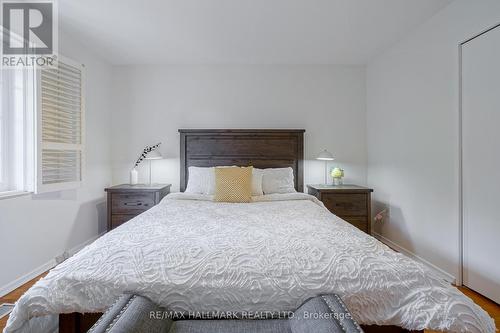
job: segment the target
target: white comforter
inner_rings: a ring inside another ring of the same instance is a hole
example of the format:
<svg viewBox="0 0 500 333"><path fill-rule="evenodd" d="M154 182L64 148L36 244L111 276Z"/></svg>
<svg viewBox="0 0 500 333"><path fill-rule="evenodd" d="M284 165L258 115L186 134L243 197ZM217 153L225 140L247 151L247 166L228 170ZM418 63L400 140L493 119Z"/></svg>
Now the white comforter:
<svg viewBox="0 0 500 333"><path fill-rule="evenodd" d="M415 330L426 328L464 332L496 332L493 320L479 307L455 288L440 279L422 265L394 251L330 213L313 197L303 194L265 196L257 202L246 204L214 203L201 196L194 197L184 194L168 195L160 204L100 238L54 269L21 297L9 318L5 332L44 331L54 324L55 314L69 312L102 312L121 294L127 292L143 295L171 310L186 311L229 311L233 312L282 311L294 310L308 297L324 293L339 293L357 321L364 324L396 325Z"/></svg>

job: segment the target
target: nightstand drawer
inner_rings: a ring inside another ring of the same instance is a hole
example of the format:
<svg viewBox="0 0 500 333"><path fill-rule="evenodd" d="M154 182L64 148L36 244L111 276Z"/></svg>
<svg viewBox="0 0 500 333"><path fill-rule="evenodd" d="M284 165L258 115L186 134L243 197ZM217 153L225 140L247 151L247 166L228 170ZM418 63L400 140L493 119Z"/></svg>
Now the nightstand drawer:
<svg viewBox="0 0 500 333"><path fill-rule="evenodd" d="M136 185L122 184L104 189L107 193L107 204L108 216L107 227L108 231L126 222L136 216L148 210L160 202L164 196L170 192L170 184Z"/></svg>
<svg viewBox="0 0 500 333"><path fill-rule="evenodd" d="M353 194L331 193L321 193L321 199L327 208L331 211L338 216L367 216L367 194Z"/></svg>
<svg viewBox="0 0 500 333"><path fill-rule="evenodd" d="M137 214L138 211L143 211L147 210L155 205L154 194L152 193L113 193L112 195L111 204L112 214Z"/></svg>
<svg viewBox="0 0 500 333"><path fill-rule="evenodd" d="M133 218L138 215L141 213L139 213L135 215L112 215L111 220L111 227L112 229L117 227Z"/></svg>
<svg viewBox="0 0 500 333"><path fill-rule="evenodd" d="M315 196L334 214L361 230L369 234L371 233L371 226L370 222L371 218L371 195L372 189L355 185L308 185L308 193Z"/></svg>
<svg viewBox="0 0 500 333"><path fill-rule="evenodd" d="M340 217L344 220L348 222L359 229L365 232L368 232L368 226L367 219L364 217L349 216L347 217Z"/></svg>

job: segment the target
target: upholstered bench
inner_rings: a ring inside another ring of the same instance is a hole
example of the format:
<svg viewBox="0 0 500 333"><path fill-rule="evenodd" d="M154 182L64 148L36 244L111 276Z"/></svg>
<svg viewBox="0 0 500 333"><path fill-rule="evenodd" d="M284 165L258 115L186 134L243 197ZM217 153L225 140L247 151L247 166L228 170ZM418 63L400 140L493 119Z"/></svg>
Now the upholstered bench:
<svg viewBox="0 0 500 333"><path fill-rule="evenodd" d="M103 315L88 332L95 333L183 333L300 333L363 332L359 325L354 321L343 303L337 295L327 295L319 296L309 299L295 311L279 319L185 319L179 318L179 314L167 311L144 297L133 295L122 295Z"/></svg>

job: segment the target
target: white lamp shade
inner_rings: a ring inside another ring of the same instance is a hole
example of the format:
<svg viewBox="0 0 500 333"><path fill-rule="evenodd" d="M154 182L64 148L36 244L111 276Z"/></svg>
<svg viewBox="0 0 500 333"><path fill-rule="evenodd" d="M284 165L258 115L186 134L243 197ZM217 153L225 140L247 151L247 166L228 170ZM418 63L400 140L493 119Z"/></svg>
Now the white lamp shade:
<svg viewBox="0 0 500 333"><path fill-rule="evenodd" d="M152 150L154 151L149 152L145 158L145 160L156 160L161 159L163 158L161 154L158 150Z"/></svg>
<svg viewBox="0 0 500 333"><path fill-rule="evenodd" d="M334 158L333 154L328 151L325 149L318 155L316 159L319 160L327 161L331 161L335 159Z"/></svg>

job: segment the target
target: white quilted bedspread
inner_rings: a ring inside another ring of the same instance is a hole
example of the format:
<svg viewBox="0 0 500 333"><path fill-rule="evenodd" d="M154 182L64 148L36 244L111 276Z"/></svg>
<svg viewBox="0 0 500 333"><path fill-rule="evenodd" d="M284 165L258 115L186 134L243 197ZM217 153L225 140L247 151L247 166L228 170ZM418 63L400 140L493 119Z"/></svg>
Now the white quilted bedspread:
<svg viewBox="0 0 500 333"><path fill-rule="evenodd" d="M396 325L415 330L426 328L462 332L495 332L494 321L468 298L420 264L394 251L330 213L313 197L303 194L289 194L269 196L249 204L217 203L184 194L171 194L155 207L103 236L54 269L20 298L11 314L4 332L44 332L56 323L53 314L71 312L101 312L111 305L118 296L125 292L143 295L171 310L184 311L229 311L234 312L283 311L294 310L309 297L325 293L336 293L340 295L357 321L363 324Z"/></svg>

